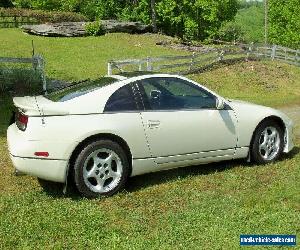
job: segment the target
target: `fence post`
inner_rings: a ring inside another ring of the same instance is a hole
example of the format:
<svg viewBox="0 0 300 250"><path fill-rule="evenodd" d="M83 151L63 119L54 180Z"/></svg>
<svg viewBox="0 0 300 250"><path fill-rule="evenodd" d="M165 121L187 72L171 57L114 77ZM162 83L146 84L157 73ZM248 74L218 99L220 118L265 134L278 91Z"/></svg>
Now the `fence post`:
<svg viewBox="0 0 300 250"><path fill-rule="evenodd" d="M273 45L272 47L271 58L273 61L275 59L276 53L277 45Z"/></svg>
<svg viewBox="0 0 300 250"><path fill-rule="evenodd" d="M247 61L249 58L250 54L254 53L253 52L254 43L252 41L249 46L248 51L246 57Z"/></svg>
<svg viewBox="0 0 300 250"><path fill-rule="evenodd" d="M14 16L14 23L16 29L18 27L17 18L18 17Z"/></svg>
<svg viewBox="0 0 300 250"><path fill-rule="evenodd" d="M44 68L45 62L42 56L41 55L37 55L32 57L33 65L36 67L33 69L40 71L43 85L43 89L46 95L47 91L47 84Z"/></svg>
<svg viewBox="0 0 300 250"><path fill-rule="evenodd" d="M194 66L195 62L196 53L194 51L192 54L191 63L189 69L189 71L192 71Z"/></svg>
<svg viewBox="0 0 300 250"><path fill-rule="evenodd" d="M108 69L107 73L109 77L110 76L112 75L112 62L108 62L108 64L107 71Z"/></svg>
<svg viewBox="0 0 300 250"><path fill-rule="evenodd" d="M287 60L287 48L285 48L285 60Z"/></svg>
<svg viewBox="0 0 300 250"><path fill-rule="evenodd" d="M222 50L219 52L218 61L222 61L224 58L224 50Z"/></svg>
<svg viewBox="0 0 300 250"><path fill-rule="evenodd" d="M151 57L150 59L149 55L146 60L147 66L147 71L152 71Z"/></svg>
<svg viewBox="0 0 300 250"><path fill-rule="evenodd" d="M140 60L139 63L139 71L142 71L142 60Z"/></svg>

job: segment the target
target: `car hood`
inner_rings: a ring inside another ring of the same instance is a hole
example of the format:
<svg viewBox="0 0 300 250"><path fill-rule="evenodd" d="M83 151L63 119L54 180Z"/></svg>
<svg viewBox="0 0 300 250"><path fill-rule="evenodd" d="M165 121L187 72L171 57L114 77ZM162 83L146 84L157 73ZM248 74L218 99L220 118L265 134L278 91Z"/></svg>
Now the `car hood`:
<svg viewBox="0 0 300 250"><path fill-rule="evenodd" d="M262 119L269 116L275 116L280 117L285 123L289 123L292 121L291 120L287 115L280 111L273 108L260 105L240 100L231 99L227 100L229 105L235 112L238 117L247 117L250 119Z"/></svg>

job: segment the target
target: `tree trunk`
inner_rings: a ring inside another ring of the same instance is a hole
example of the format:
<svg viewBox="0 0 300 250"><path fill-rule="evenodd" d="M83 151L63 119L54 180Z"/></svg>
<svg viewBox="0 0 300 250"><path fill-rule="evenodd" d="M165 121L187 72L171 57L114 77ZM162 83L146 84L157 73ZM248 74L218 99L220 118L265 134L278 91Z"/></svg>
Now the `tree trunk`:
<svg viewBox="0 0 300 250"><path fill-rule="evenodd" d="M153 32L156 33L157 33L157 20L156 13L155 4L156 6L155 0L151 0L151 10L152 20Z"/></svg>

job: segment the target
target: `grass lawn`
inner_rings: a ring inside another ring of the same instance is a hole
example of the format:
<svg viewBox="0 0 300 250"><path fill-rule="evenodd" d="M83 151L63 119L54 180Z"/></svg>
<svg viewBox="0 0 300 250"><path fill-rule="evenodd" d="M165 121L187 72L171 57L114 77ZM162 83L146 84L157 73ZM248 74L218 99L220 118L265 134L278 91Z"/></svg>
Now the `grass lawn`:
<svg viewBox="0 0 300 250"><path fill-rule="evenodd" d="M5 133L10 108L6 97L0 99L0 249L54 249L77 249L88 248L106 249L110 248L129 249L239 249L239 234L297 234L298 242L300 234L300 187L299 183L300 171L300 140L292 152L276 163L264 166L249 165L242 161L233 161L178 169L131 178L125 190L117 195L109 198L94 200L84 199L72 192L64 196L60 187L43 190L39 185L36 178L25 176L16 177L7 152ZM146 35L142 36L115 34L97 38L44 38L25 35L16 29L0 29L0 56L30 56L30 42L34 38L36 50L44 55L47 61L47 73L49 77L71 80L94 78L106 72L106 62L113 58L140 57L148 55L177 54L182 52L154 46L156 41L164 38L160 36ZM241 99L276 107L300 103L300 68L274 62L245 62L215 68L210 71L189 76L227 97Z"/></svg>

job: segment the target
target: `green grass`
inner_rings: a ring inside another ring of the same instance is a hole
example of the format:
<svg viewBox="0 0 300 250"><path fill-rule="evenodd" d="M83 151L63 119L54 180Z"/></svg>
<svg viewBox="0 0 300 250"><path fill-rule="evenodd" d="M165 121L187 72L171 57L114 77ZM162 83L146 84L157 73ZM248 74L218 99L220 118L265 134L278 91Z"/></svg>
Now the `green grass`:
<svg viewBox="0 0 300 250"><path fill-rule="evenodd" d="M0 29L0 39L1 43L0 52L0 56L23 57L31 57L32 48L31 47L31 41L34 40L35 53L43 55L46 61L46 65L47 75L54 78L69 80L79 80L89 78L94 79L107 73L107 61L115 59L138 58L148 56L154 56L176 54L182 54L182 52L173 50L155 45L155 42L168 38L158 35L132 35L111 33L100 37L59 38L51 38L32 36L22 33L17 29Z"/></svg>
<svg viewBox="0 0 300 250"><path fill-rule="evenodd" d="M291 105L296 104L300 104L300 68L295 66L288 65L283 63L267 61L251 61L230 65L224 65L203 73L190 76L193 79L201 83L225 97L250 101L258 104L276 107Z"/></svg>
<svg viewBox="0 0 300 250"><path fill-rule="evenodd" d="M7 97L0 97L0 170L0 249L88 249L92 248L103 249L200 249L239 249L239 234L296 234L300 237L300 187L299 183L300 171L299 140L296 149L277 163L264 166L249 165L242 161L233 161L178 169L131 178L125 190L117 195L109 198L94 200L83 199L73 191L64 196L60 187L50 186L46 189L42 189L35 178L27 176L16 177L7 152L5 129L9 114L10 105ZM87 78L94 78L105 73L106 61L112 58L141 57L146 55L175 54L180 52L161 48L154 45L159 36L137 36L114 34L98 38L76 38L72 39L38 38L25 35L16 30L0 30L1 56L30 56L30 41L34 38L37 51L42 51L47 61L47 74L51 77L77 80ZM237 64L218 67L204 73L190 76L224 96L252 101L273 106L279 106L299 104L300 86L300 68L274 62L245 62ZM139 43L143 45L135 47Z"/></svg>

